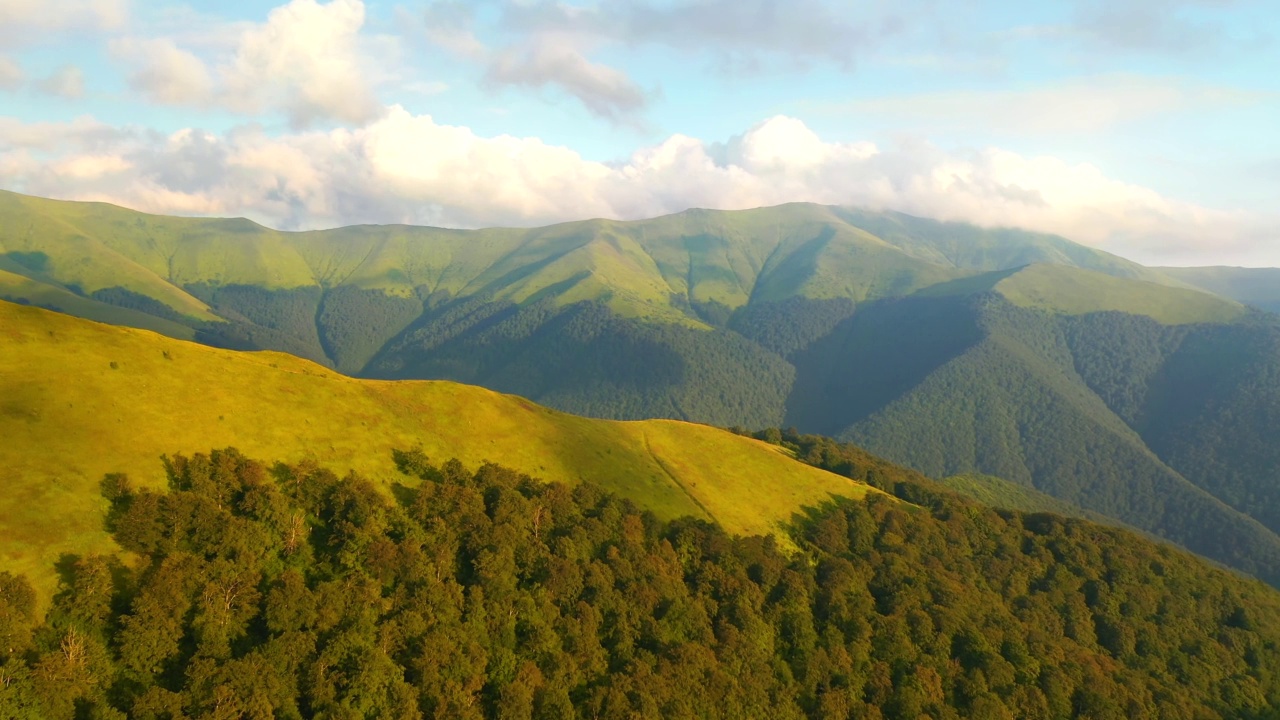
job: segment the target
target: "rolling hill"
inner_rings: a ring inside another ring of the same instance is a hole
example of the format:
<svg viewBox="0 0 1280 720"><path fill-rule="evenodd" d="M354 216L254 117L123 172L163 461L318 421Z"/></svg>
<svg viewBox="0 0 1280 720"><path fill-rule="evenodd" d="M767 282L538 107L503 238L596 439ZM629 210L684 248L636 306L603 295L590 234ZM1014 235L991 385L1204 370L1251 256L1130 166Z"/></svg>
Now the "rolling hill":
<svg viewBox="0 0 1280 720"><path fill-rule="evenodd" d="M976 473L997 476L1163 537L1273 582L1280 582L1280 461L1268 439L1280 433L1278 319L1246 306L1260 296L1208 292L1195 274L1150 268L1050 235L939 222L895 213L801 204L736 212L698 210L637 222L592 220L531 229L449 230L386 225L285 234L242 220L156 217L101 204L59 202L0 192L0 296L114 323L140 326L222 348L282 350L360 378L443 379L478 385L579 415L624 420L660 418L756 428L788 426L838 437L935 476Z"/></svg>
<svg viewBox="0 0 1280 720"><path fill-rule="evenodd" d="M351 379L304 360L277 353L240 353L173 340L149 332L103 325L0 301L0 438L0 482L7 489L0 501L0 546L4 546L3 569L23 571L49 590L55 561L63 554L103 551L107 543L98 484L107 473L124 472L144 486L164 483L159 457L225 445L291 462L307 460L360 473L384 485L405 481L392 462L392 449L421 448L430 458L457 458L472 468L492 459L539 478L571 483L587 477L665 518L689 515L711 520L736 533L767 533L802 507L866 492L865 486L792 460L774 446L704 426L671 421L619 422L584 419L546 409L523 399L449 382L388 382Z"/></svg>
<svg viewBox="0 0 1280 720"><path fill-rule="evenodd" d="M469 472L454 460L436 466L417 452L398 456L400 467L423 482L388 495L356 473L341 477L320 465L259 461L230 448L167 459L168 488L157 491L112 475L102 485L112 537L128 553L69 557L60 563L59 590L43 614L26 579L0 570L0 636L4 641L0 710L16 720L92 717L194 717L601 718L741 717L746 718L1072 718L1269 717L1280 698L1280 592L1134 534L1052 514L996 510L963 500L924 479L871 458L867 472L884 472L899 500L878 493L811 506L777 535L738 537L695 517L663 521L587 481L574 486L540 482L497 464ZM842 464L866 453L822 438L782 434L783 441Z"/></svg>

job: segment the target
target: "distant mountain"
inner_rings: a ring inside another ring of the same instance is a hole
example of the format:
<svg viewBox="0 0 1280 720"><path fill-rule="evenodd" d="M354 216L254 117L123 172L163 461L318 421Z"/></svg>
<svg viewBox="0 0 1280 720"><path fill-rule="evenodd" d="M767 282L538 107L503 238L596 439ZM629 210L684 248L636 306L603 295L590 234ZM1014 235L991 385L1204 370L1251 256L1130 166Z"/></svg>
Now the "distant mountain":
<svg viewBox="0 0 1280 720"><path fill-rule="evenodd" d="M1280 268L1203 267L1199 268L1160 268L1163 274L1197 287L1273 313L1280 313Z"/></svg>
<svg viewBox="0 0 1280 720"><path fill-rule="evenodd" d="M602 304L614 315L704 330L724 325L734 310L795 299L863 301L901 296L942 282L1039 263L1064 264L1123 277L1176 285L1181 283L1134 263L1051 236L930 221L894 213L871 214L803 203L736 213L698 210L641 222L585 221L529 230L459 231L399 226L365 226L304 233L279 233L246 220L193 219L146 215L103 204L60 202L1 192L0 285L8 296L58 306L57 289L106 305L144 312L210 333L213 339L282 348L352 373L359 372L380 349L428 310L457 308L466 301L523 307L542 303L558 309L588 300ZM15 275L47 287L19 287Z"/></svg>
<svg viewBox="0 0 1280 720"><path fill-rule="evenodd" d="M0 194L0 296L229 348L283 350L357 376L394 379L437 378L477 384L577 414L616 419L669 418L756 428L787 425L858 442L874 452L936 476L983 473L1037 489L1280 584L1280 459L1270 439L1280 434L1280 319L1200 288L1187 274L1154 269L1053 236L802 203L734 213L698 210L636 223L594 220L542 228L461 231L393 226L282 234L247 221L156 217L99 204L68 203Z"/></svg>

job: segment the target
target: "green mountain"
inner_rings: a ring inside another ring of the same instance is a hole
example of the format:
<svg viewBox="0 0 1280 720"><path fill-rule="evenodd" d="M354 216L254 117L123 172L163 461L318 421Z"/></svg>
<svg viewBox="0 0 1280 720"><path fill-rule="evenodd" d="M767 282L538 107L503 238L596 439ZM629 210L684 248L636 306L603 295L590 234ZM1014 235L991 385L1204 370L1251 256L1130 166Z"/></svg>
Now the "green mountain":
<svg viewBox="0 0 1280 720"><path fill-rule="evenodd" d="M939 477L976 473L997 476L1173 541L1275 583L1280 580L1280 460L1268 439L1280 432L1280 356L1274 350L1280 321L1228 297L1197 289L1192 277L1150 268L1052 236L803 203L734 213L699 210L639 222L587 221L542 228L465 231L389 226L284 234L245 221L154 217L105 205L57 202L0 192L0 297L234 349L278 349L362 378L448 379L517 395L569 413L612 419L671 418L725 426L792 427L856 442L890 459Z"/></svg>
<svg viewBox="0 0 1280 720"><path fill-rule="evenodd" d="M1154 271L1059 238L1008 230L990 231L893 214L869 214L803 203L743 212L692 211L643 222L586 221L530 230L457 231L397 226L369 226L305 233L280 233L244 220L191 219L146 215L103 204L59 202L0 191L0 269L49 288L5 286L6 296L79 312L48 287L197 328L211 342L283 349L355 374L405 328L435 311L453 310L470 300L496 306L564 308L583 301L599 303L614 316L704 330L725 325L734 310L796 299L862 301L905 294L941 282L1034 263L1065 263L1122 277L1177 283Z"/></svg>
<svg viewBox="0 0 1280 720"><path fill-rule="evenodd" d="M832 439L773 430L753 439L708 427L668 421L620 422L575 418L514 397L448 382L355 380L286 354L233 352L0 302L0 477L7 491L0 512L0 712L22 720L127 717L667 718L690 717L1072 718L1265 717L1280 701L1280 592L1137 534L1039 510L1081 514L1068 504L1006 481L971 477L939 483ZM202 442L227 443L282 459L262 462L233 448L188 454ZM963 499L948 489L1035 511L998 510Z"/></svg>
<svg viewBox="0 0 1280 720"><path fill-rule="evenodd" d="M786 361L801 386L822 356L836 358L819 416L834 424L923 396L942 427L967 420L974 427L938 441L915 419L915 449L948 457L994 426L1007 434L971 445L975 460L1022 453L1031 481L962 477L939 483L834 439L774 430L750 437L673 420L619 422L569 416L518 397L450 382L359 380L282 352L235 352L0 301L0 540L0 715L25 720L139 717L655 718L688 717L1074 718L1272 717L1280 701L1280 592L1133 532L1064 516L1088 512L1030 489L1043 455L1078 460L1053 480L1095 483L1077 494L1182 529L1192 520L1258 575L1270 577L1268 531L1169 469L1160 477L1142 468L1143 445L1237 442L1190 459L1229 463L1266 437L1240 433L1277 406L1257 368L1276 354L1268 318L1243 314L1226 323L1019 303L1014 271L987 287L864 302L848 315L845 303L782 305L813 309L809 327L829 327L813 339L761 313L738 339ZM123 321L156 316L21 275L12 286ZM1237 306L1205 301L1175 305L1182 314ZM1090 271L1070 270L1071 281L1109 288ZM1254 413L1220 415L1219 397ZM1114 477L1091 478L1089 468L1120 469ZM1057 436L1027 449L1028 433ZM948 487L1006 509L973 503ZM565 315L543 307L551 327ZM1142 283L1124 292L1165 292Z"/></svg>
<svg viewBox="0 0 1280 720"><path fill-rule="evenodd" d="M912 297L864 309L796 358L797 381L790 400L788 423L851 441L937 477L980 472L1031 486L1086 509L1106 515L1265 577L1276 578L1276 505L1268 489L1277 485L1275 450L1257 434L1276 427L1280 354L1266 351L1280 336L1280 325L1262 319L1255 323L1163 325L1148 317L1111 312L1069 315L1019 307L989 293L965 299ZM893 332L912 325L915 333Z"/></svg>
<svg viewBox="0 0 1280 720"><path fill-rule="evenodd" d="M1036 264L993 272L931 287L917 293L922 297L961 297L982 293L998 294L1018 307L1042 309L1059 315L1089 315L1098 313L1115 312L1149 317L1164 325L1181 325L1199 323L1230 323L1244 318L1249 312L1244 306L1198 290L1175 288L1148 280L1122 278L1102 272L1064 265Z"/></svg>
<svg viewBox="0 0 1280 720"><path fill-rule="evenodd" d="M1198 268L1160 268L1162 273L1191 285L1270 312L1280 313L1280 269L1272 268L1208 267Z"/></svg>

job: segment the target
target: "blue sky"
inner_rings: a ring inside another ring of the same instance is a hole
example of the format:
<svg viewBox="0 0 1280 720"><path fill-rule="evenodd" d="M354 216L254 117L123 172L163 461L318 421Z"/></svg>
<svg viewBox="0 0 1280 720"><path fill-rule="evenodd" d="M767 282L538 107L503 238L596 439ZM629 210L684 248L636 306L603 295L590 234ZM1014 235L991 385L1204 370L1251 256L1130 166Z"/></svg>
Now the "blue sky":
<svg viewBox="0 0 1280 720"><path fill-rule="evenodd" d="M134 0L0 0L0 187L54 197L105 200L153 212L247 216L276 227L305 228L360 222L413 222L459 226L536 224L590 216L645 217L695 206L737 208L797 200L881 207L949 219L1054 232L1151 263L1280 265L1280 37L1280 4L1261 0L1061 0L1057 2L746 0L495 0L427 2L324 0L171 3Z"/></svg>

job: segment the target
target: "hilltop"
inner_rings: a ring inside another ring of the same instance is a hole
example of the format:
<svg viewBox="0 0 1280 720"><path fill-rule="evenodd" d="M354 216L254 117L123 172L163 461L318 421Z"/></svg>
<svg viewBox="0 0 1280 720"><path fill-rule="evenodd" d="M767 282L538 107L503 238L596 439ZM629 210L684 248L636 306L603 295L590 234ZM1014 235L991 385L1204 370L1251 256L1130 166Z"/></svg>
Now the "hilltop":
<svg viewBox="0 0 1280 720"><path fill-rule="evenodd" d="M146 331L108 326L0 301L0 437L0 482L7 489L0 501L0 544L7 550L2 565L27 573L49 589L53 564L61 554L104 551L108 546L98 485L106 473L125 472L144 487L164 484L159 457L224 445L290 462L309 460L343 471L351 469L386 487L407 480L395 470L391 450L419 448L431 458L457 458L472 469L491 459L536 477L573 484L586 477L665 518L692 516L714 521L733 533L768 533L802 507L866 492L866 486L799 463L771 445L704 426L672 421L618 422L584 419L546 409L521 398L449 382L383 382L351 379L304 360L278 353L232 352L174 340Z"/></svg>

